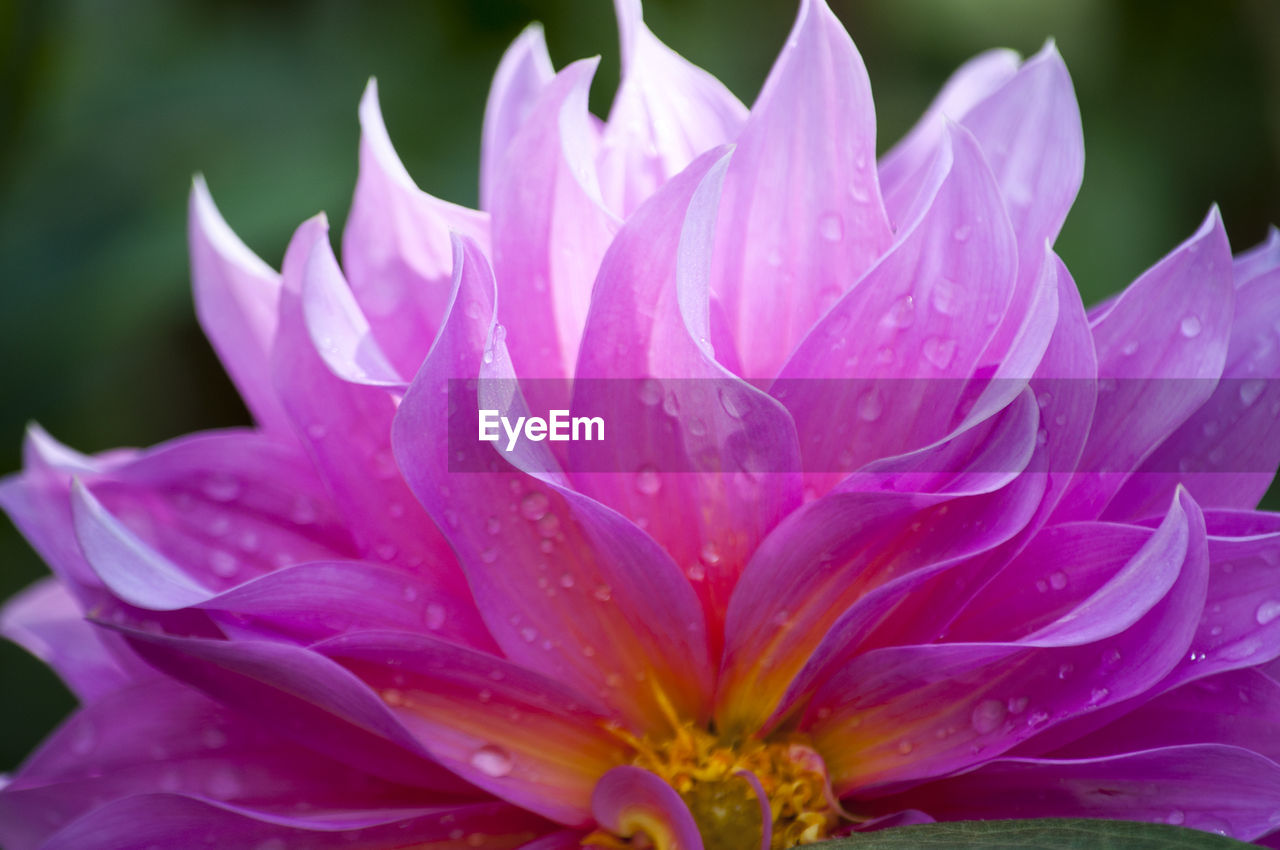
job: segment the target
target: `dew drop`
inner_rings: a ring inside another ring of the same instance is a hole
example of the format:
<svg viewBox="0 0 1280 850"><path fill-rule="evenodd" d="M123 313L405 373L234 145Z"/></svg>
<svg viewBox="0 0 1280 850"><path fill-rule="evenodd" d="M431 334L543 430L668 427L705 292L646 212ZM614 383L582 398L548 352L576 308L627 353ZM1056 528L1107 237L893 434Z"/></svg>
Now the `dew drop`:
<svg viewBox="0 0 1280 850"><path fill-rule="evenodd" d="M842 217L837 213L829 212L821 216L819 223L819 231L824 240L831 242L838 242L844 238L844 223Z"/></svg>
<svg viewBox="0 0 1280 850"><path fill-rule="evenodd" d="M492 564L497 560L498 552L496 548L491 547L483 550L480 554L481 561L487 564Z"/></svg>
<svg viewBox="0 0 1280 850"><path fill-rule="evenodd" d="M229 578L236 574L238 566L238 562L235 556L228 552L221 550L213 550L209 557L209 563L213 572L220 577L225 578Z"/></svg>
<svg viewBox="0 0 1280 850"><path fill-rule="evenodd" d="M641 382L638 395L641 402L648 407L656 406L662 401L662 387L661 383L651 378L648 378Z"/></svg>
<svg viewBox="0 0 1280 850"><path fill-rule="evenodd" d="M931 337L923 343L923 353L926 359L937 368L941 370L948 368L953 361L957 345L956 340L937 337Z"/></svg>
<svg viewBox="0 0 1280 850"><path fill-rule="evenodd" d="M571 573L567 573L562 574L559 580L559 583L562 588L569 589L573 588L575 584L575 578Z"/></svg>
<svg viewBox="0 0 1280 850"><path fill-rule="evenodd" d="M1065 573L1061 571L1055 571L1048 576L1049 586L1056 590L1062 590L1068 585L1068 579Z"/></svg>
<svg viewBox="0 0 1280 850"><path fill-rule="evenodd" d="M1090 696L1090 705L1099 705L1109 697L1110 693L1109 689L1102 687L1098 687L1093 689L1092 690Z"/></svg>
<svg viewBox="0 0 1280 850"><path fill-rule="evenodd" d="M999 728L1005 719L1007 711L1005 704L998 700L990 699L981 702L973 710L971 717L971 724L976 733L984 735L989 734Z"/></svg>
<svg viewBox="0 0 1280 850"><path fill-rule="evenodd" d="M702 547L700 553L701 560L708 566L712 566L720 562L721 558L718 547L714 541L707 541Z"/></svg>
<svg viewBox="0 0 1280 850"><path fill-rule="evenodd" d="M883 399L877 389L873 388L863 393L857 404L857 413L862 420L868 422L875 422L883 414Z"/></svg>
<svg viewBox="0 0 1280 850"><path fill-rule="evenodd" d="M217 502L229 502L238 497L241 491L241 484L234 478L227 475L213 475L206 480L202 489L205 495L210 499Z"/></svg>
<svg viewBox="0 0 1280 850"><path fill-rule="evenodd" d="M598 601L605 602L610 601L612 592L610 587L607 585L600 585L593 591L593 595Z"/></svg>
<svg viewBox="0 0 1280 850"><path fill-rule="evenodd" d="M427 628L432 631L437 631L444 626L446 618L446 610L441 604L433 602L425 605L424 617L424 621Z"/></svg>
<svg viewBox="0 0 1280 850"><path fill-rule="evenodd" d="M1139 346L1138 342L1134 340L1130 340L1123 345L1121 351L1124 356L1131 356L1135 354Z"/></svg>
<svg viewBox="0 0 1280 850"><path fill-rule="evenodd" d="M893 329L903 329L909 327L913 324L915 316L915 309L914 298L910 295L904 295L894 301L882 319L883 324Z"/></svg>
<svg viewBox="0 0 1280 850"><path fill-rule="evenodd" d="M644 466L636 473L635 484L637 491L644 495L654 496L660 491L662 484L661 479L656 470L651 466Z"/></svg>
<svg viewBox="0 0 1280 850"><path fill-rule="evenodd" d="M1009 714L1019 714L1026 710L1030 700L1026 697L1016 697L1008 699L1007 706Z"/></svg>
<svg viewBox="0 0 1280 850"><path fill-rule="evenodd" d="M1074 671L1074 665L1067 663L1068 664L1063 664L1058 668L1057 675L1060 680L1064 680L1070 677Z"/></svg>
<svg viewBox="0 0 1280 850"><path fill-rule="evenodd" d="M306 433L311 439L316 441L324 439L327 435L328 431L326 426L321 423L312 423L306 427Z"/></svg>
<svg viewBox="0 0 1280 850"><path fill-rule="evenodd" d="M911 741L903 739L905 740L900 741L897 747L898 754L907 755L913 751L914 747Z"/></svg>
<svg viewBox="0 0 1280 850"><path fill-rule="evenodd" d="M734 394L722 386L718 391L718 395L720 403L726 414L733 419L741 419L743 415L742 403Z"/></svg>
<svg viewBox="0 0 1280 850"><path fill-rule="evenodd" d="M1259 625L1266 625L1276 620L1280 615L1280 602L1272 601L1266 601L1259 606L1255 613L1255 619Z"/></svg>
<svg viewBox="0 0 1280 850"><path fill-rule="evenodd" d="M704 565L700 563L696 563L689 566L686 571L688 578L692 581L699 582L705 580L706 576L706 569Z"/></svg>
<svg viewBox="0 0 1280 850"><path fill-rule="evenodd" d="M1182 825L1185 821L1185 813L1177 809L1173 809L1166 818L1166 823L1173 825Z"/></svg>
<svg viewBox="0 0 1280 850"><path fill-rule="evenodd" d="M953 315L955 311L955 299L956 286L954 282L945 278L940 278L935 282L930 295L930 303L934 310L940 314L948 316Z"/></svg>
<svg viewBox="0 0 1280 850"><path fill-rule="evenodd" d="M502 748L492 745L487 745L477 750L471 755L470 762L473 767L489 777L500 778L508 775L513 767L513 760L511 755Z"/></svg>
<svg viewBox="0 0 1280 850"><path fill-rule="evenodd" d="M1252 379L1241 382L1239 389L1239 396L1242 404L1247 407L1252 406L1258 399L1265 389L1265 382L1261 379Z"/></svg>
<svg viewBox="0 0 1280 850"><path fill-rule="evenodd" d="M558 516L552 513L547 513L537 521L537 529L539 534L545 538L554 538L559 531L560 523ZM549 540L543 540L544 544L550 542Z"/></svg>
<svg viewBox="0 0 1280 850"><path fill-rule="evenodd" d="M548 513L549 500L543 492L537 491L531 491L522 500L520 504L520 512L525 519L536 522Z"/></svg>
<svg viewBox="0 0 1280 850"><path fill-rule="evenodd" d="M497 535L501 529L501 521L495 516L490 516L486 521L486 531L491 535Z"/></svg>
<svg viewBox="0 0 1280 850"><path fill-rule="evenodd" d="M1188 315L1181 320L1179 327L1182 336L1189 339L1197 337L1201 332L1202 328L1202 324L1199 318L1193 315Z"/></svg>
<svg viewBox="0 0 1280 850"><path fill-rule="evenodd" d="M971 227L968 225L959 225L953 232L953 239L958 242L963 242L967 240L971 233Z"/></svg>
<svg viewBox="0 0 1280 850"><path fill-rule="evenodd" d="M520 635L523 640L528 643L532 643L537 639L538 635L537 631L533 627L527 626L520 629Z"/></svg>

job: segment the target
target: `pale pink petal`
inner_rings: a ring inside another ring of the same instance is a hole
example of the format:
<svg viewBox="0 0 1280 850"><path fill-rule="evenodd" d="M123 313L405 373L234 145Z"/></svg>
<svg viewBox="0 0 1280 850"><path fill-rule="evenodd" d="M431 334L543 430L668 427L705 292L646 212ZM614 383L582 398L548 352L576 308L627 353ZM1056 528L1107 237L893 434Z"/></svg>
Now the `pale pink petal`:
<svg viewBox="0 0 1280 850"><path fill-rule="evenodd" d="M360 104L361 139L359 180L343 236L343 265L357 304L368 319L374 336L400 374L408 379L416 372L444 315L450 291L451 267L450 232L456 231L487 244L489 231L488 215L440 200L418 189L395 153L380 111L376 81L370 80Z"/></svg>
<svg viewBox="0 0 1280 850"><path fill-rule="evenodd" d="M880 196L875 163L875 122L870 87L862 60L845 30L823 0L803 0L795 26L743 128L725 181L712 288L722 300L734 337L745 344L741 354L743 375L753 378L772 378L813 323L852 286L890 244L891 234Z"/></svg>
<svg viewBox="0 0 1280 850"><path fill-rule="evenodd" d="M555 74L547 49L541 24L534 23L525 28L503 55L494 77L486 103L481 148L480 188L481 208L491 210L494 186L501 163L512 140L540 95Z"/></svg>

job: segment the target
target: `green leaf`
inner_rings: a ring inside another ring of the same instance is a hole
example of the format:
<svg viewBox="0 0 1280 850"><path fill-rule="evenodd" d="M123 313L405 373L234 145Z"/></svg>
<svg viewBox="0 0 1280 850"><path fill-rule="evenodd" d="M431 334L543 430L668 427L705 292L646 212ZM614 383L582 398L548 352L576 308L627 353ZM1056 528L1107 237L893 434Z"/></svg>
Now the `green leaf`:
<svg viewBox="0 0 1280 850"><path fill-rule="evenodd" d="M953 822L901 827L863 834L814 845L828 850L983 850L1228 850L1254 846L1210 833L1169 825L1093 819L1041 819L1023 820Z"/></svg>

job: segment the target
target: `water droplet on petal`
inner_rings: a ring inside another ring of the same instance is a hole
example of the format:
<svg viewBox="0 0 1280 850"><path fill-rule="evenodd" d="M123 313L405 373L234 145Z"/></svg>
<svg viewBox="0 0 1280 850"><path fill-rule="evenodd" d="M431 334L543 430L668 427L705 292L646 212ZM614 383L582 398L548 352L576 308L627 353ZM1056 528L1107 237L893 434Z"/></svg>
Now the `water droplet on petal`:
<svg viewBox="0 0 1280 850"><path fill-rule="evenodd" d="M1064 680L1070 677L1074 671L1074 665L1068 663L1066 664L1062 664L1058 669L1057 675L1060 680Z"/></svg>
<svg viewBox="0 0 1280 850"><path fill-rule="evenodd" d="M879 392L875 387L863 393L857 404L857 411L860 418L865 421L872 422L878 419L883 412L883 400Z"/></svg>
<svg viewBox="0 0 1280 850"><path fill-rule="evenodd" d="M497 560L498 552L496 548L490 547L482 551L480 555L481 561L487 564L492 564Z"/></svg>
<svg viewBox="0 0 1280 850"><path fill-rule="evenodd" d="M923 354L928 361L940 370L948 368L953 361L957 345L956 340L937 337L931 337L923 343Z"/></svg>
<svg viewBox="0 0 1280 850"><path fill-rule="evenodd" d="M638 395L641 402L647 406L656 406L661 402L662 396L662 388L661 383L651 378L648 378L641 382Z"/></svg>
<svg viewBox="0 0 1280 850"><path fill-rule="evenodd" d="M523 498L520 504L520 512L525 519L535 522L547 514L549 501L546 495L539 491L532 491Z"/></svg>
<svg viewBox="0 0 1280 850"><path fill-rule="evenodd" d="M1128 356L1135 354L1138 349L1139 345L1137 341L1131 340L1124 344L1121 350L1123 355Z"/></svg>
<svg viewBox="0 0 1280 850"><path fill-rule="evenodd" d="M905 755L910 754L914 748L912 742L904 739L905 740L900 741L897 747L898 754Z"/></svg>
<svg viewBox="0 0 1280 850"><path fill-rule="evenodd" d="M1096 687L1091 690L1090 699L1090 705L1099 705L1109 697L1110 693L1109 689L1102 687Z"/></svg>
<svg viewBox="0 0 1280 850"><path fill-rule="evenodd" d="M1056 590L1062 590L1068 585L1068 578L1064 572L1060 571L1055 571L1048 576L1049 586Z"/></svg>
<svg viewBox="0 0 1280 850"><path fill-rule="evenodd" d="M593 591L593 595L598 601L607 602L611 600L611 588L607 585L600 585Z"/></svg>
<svg viewBox="0 0 1280 850"><path fill-rule="evenodd" d="M967 240L971 233L971 227L968 225L959 225L953 232L953 239L958 242L963 242Z"/></svg>
<svg viewBox="0 0 1280 850"><path fill-rule="evenodd" d="M882 323L891 328L898 329L903 329L912 325L915 317L915 306L913 297L905 294L894 301L882 319Z"/></svg>
<svg viewBox="0 0 1280 850"><path fill-rule="evenodd" d="M1265 381L1261 379L1252 379L1241 382L1239 389L1239 396L1242 404L1247 407L1252 406L1258 399L1265 389Z"/></svg>
<svg viewBox="0 0 1280 850"><path fill-rule="evenodd" d="M424 621L427 628L432 631L437 631L444 626L446 618L446 610L441 604L432 602L425 607L424 616Z"/></svg>
<svg viewBox="0 0 1280 850"><path fill-rule="evenodd" d="M930 303L934 310L942 315L953 315L955 310L955 300L956 284L951 280L944 278L939 278L934 284L930 296Z"/></svg>
<svg viewBox="0 0 1280 850"><path fill-rule="evenodd" d="M1177 809L1173 809L1166 818L1166 823L1173 825L1182 825L1185 821L1185 813Z"/></svg>
<svg viewBox="0 0 1280 850"><path fill-rule="evenodd" d="M538 635L537 631L533 627L525 626L520 631L520 635L523 640L528 643L532 643L537 639Z"/></svg>
<svg viewBox="0 0 1280 850"><path fill-rule="evenodd" d="M976 733L984 735L989 734L999 728L1005 719L1007 711L1005 704L998 700L990 699L981 702L974 708L971 717L971 724Z"/></svg>
<svg viewBox="0 0 1280 850"><path fill-rule="evenodd" d="M1266 601L1259 606L1255 613L1255 619L1259 625L1266 625L1276 620L1280 615L1280 602L1272 601Z"/></svg>
<svg viewBox="0 0 1280 850"><path fill-rule="evenodd" d="M844 223L842 217L837 213L829 212L821 216L819 223L819 230L822 238L830 242L838 242L844 238Z"/></svg>
<svg viewBox="0 0 1280 850"><path fill-rule="evenodd" d="M475 751L470 758L471 765L485 775L495 778L500 778L508 775L513 767L513 758L505 749L492 745L487 745Z"/></svg>
<svg viewBox="0 0 1280 850"><path fill-rule="evenodd" d="M221 550L213 550L210 554L209 559L209 563L213 572L220 577L227 578L234 576L238 568L238 562L235 556L228 552Z"/></svg>
<svg viewBox="0 0 1280 850"><path fill-rule="evenodd" d="M662 485L662 481L656 470L651 466L645 466L636 473L635 484L636 488L641 494L652 496L657 494L660 490Z"/></svg>
<svg viewBox="0 0 1280 850"><path fill-rule="evenodd" d="M1201 332L1202 328L1202 324L1199 318L1192 315L1188 315L1181 320L1179 327L1181 333L1184 337L1189 339L1197 337Z"/></svg>
<svg viewBox="0 0 1280 850"><path fill-rule="evenodd" d="M1008 699L1007 706L1009 714L1021 714L1027 707L1030 700L1026 697L1016 697Z"/></svg>
<svg viewBox="0 0 1280 850"><path fill-rule="evenodd" d="M209 499L219 502L229 502L238 497L241 491L241 485L236 479L228 475L213 475L206 480L203 487L203 492Z"/></svg>

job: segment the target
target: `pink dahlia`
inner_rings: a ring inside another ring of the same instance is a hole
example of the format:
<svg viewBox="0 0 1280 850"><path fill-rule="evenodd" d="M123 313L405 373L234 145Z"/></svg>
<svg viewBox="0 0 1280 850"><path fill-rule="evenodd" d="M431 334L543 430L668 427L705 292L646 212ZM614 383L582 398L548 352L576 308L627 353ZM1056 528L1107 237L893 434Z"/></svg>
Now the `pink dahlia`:
<svg viewBox="0 0 1280 850"><path fill-rule="evenodd" d="M1233 259L1218 212L1115 299L1088 312L1052 245L1082 179L1080 120L1067 71L1052 44L1028 61L998 50L962 66L911 133L877 162L871 89L855 46L822 0L803 0L795 28L751 110L645 29L636 0L618 0L625 72L607 122L587 113L591 60L554 72L537 28L520 36L499 66L485 116L481 212L421 193L394 155L371 83L361 106L360 176L338 266L323 215L300 226L277 274L234 237L198 179L190 199L190 246L198 314L258 426L196 435L150 449L81 456L32 428L23 472L0 484L0 502L55 572L3 609L3 632L52 664L84 704L0 790L0 841L11 850L159 848L787 848L850 832L935 820L1072 817L1171 822L1253 841L1276 828L1280 803L1280 515L1254 511L1280 458L1280 237Z"/></svg>

